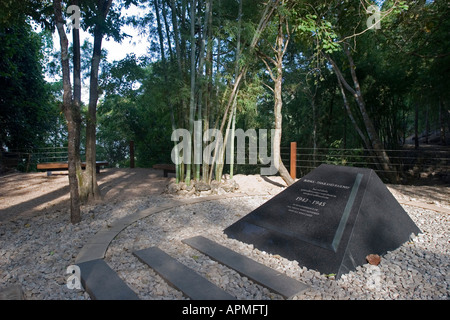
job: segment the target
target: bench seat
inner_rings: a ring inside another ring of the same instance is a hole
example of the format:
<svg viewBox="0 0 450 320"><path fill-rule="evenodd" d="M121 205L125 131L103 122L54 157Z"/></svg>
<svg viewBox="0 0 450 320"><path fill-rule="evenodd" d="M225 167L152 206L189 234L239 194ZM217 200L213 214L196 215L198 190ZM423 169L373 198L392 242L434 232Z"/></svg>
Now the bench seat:
<svg viewBox="0 0 450 320"><path fill-rule="evenodd" d="M51 171L57 171L68 170L68 162L50 162L48 163L41 163L37 164L37 169L40 170L45 170L47 171L47 175L51 175ZM100 167L103 166L107 166L110 164L106 161L96 161L96 172L100 174ZM85 169L86 165L86 162L82 162L81 165L82 169Z"/></svg>
<svg viewBox="0 0 450 320"><path fill-rule="evenodd" d="M168 173L175 173L176 171L176 166L173 164L155 164L154 166L153 164L153 169L162 170L163 170L163 173L164 177L168 177Z"/></svg>

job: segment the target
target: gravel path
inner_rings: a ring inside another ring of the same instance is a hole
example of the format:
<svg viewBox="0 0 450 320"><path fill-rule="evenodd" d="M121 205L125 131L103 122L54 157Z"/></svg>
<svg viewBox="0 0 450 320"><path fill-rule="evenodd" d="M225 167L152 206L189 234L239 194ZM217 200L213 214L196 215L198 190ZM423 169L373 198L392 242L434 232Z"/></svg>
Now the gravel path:
<svg viewBox="0 0 450 320"><path fill-rule="evenodd" d="M337 280L332 279L278 256L259 251L251 246L228 238L223 233L223 229L269 199L272 195L240 198L233 198L176 207L145 218L128 227L115 238L108 249L105 259L113 268L138 294L141 299L184 299L180 292L172 288L150 269L141 263L132 255L132 251L156 245L168 253L240 299L281 299L281 297L254 283L181 243L182 239L197 235L205 236L270 267L308 284L312 287L294 299L448 299L450 295L450 245L449 240L450 218L448 213L438 212L411 206L403 206L423 233L399 248L383 256L379 266L364 265ZM0 288L19 285L23 288L25 299L90 299L83 290L67 289L66 282L68 277L65 273L87 240L99 230L105 228L115 220L128 214L170 201L171 196L156 194L127 201L110 201L94 206L83 207L83 221L77 225L70 224L68 209L60 209L33 217L21 217L0 224Z"/></svg>

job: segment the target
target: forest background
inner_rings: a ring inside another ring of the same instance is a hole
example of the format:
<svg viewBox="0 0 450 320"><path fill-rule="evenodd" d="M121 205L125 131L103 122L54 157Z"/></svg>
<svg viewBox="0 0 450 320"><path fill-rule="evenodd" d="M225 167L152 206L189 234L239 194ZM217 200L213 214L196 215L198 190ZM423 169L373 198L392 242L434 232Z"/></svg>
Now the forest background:
<svg viewBox="0 0 450 320"><path fill-rule="evenodd" d="M214 127L224 133L238 129L278 129L271 152L280 161L277 169L288 185L293 181L282 162L282 149L294 140L300 148L310 148L314 166L320 149L326 149L328 159L334 160L333 149L350 150L353 157L370 157L373 166L388 181L398 181L399 175L395 159L387 151L402 149L410 141L419 149L419 135L437 131L437 144L446 145L450 129L449 85L450 49L450 3L444 0L384 1L350 0L333 1L283 0L32 0L22 1L0 0L0 150L38 154L38 150L61 148L69 161L73 222L79 221L77 210L79 203L100 196L96 187L95 160L107 160L111 166L126 167L130 164L130 141L134 142L136 167L150 167L157 163L171 163L171 150L177 145L170 139L174 128L184 128L193 134L195 121L201 121L203 133ZM177 166L177 180L186 182L217 179L224 174L260 172L257 166L228 164ZM115 41L124 48L134 39L125 30L136 30L140 38L147 39L146 50L128 54L121 60L107 59L113 54L102 47L106 40ZM74 12L66 12L69 4L80 8L80 29L70 27L67 21ZM224 158L224 153L215 148L214 159ZM81 174L80 161L92 164ZM336 164L347 164L341 156ZM85 41L80 41L80 32L86 35ZM381 11L374 11L375 4Z"/></svg>

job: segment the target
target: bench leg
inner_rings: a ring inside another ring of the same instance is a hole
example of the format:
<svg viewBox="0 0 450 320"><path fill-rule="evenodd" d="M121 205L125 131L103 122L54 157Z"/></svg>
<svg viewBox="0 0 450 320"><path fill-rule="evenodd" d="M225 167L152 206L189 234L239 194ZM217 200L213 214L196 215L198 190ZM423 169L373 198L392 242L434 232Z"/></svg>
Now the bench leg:
<svg viewBox="0 0 450 320"><path fill-rule="evenodd" d="M100 172L100 168L98 165L96 168L96 173L99 174Z"/></svg>
<svg viewBox="0 0 450 320"><path fill-rule="evenodd" d="M51 176L52 175L52 171L48 170L47 172L47 176Z"/></svg>
<svg viewBox="0 0 450 320"><path fill-rule="evenodd" d="M164 177L168 177L168 171L166 170L164 170L163 175Z"/></svg>

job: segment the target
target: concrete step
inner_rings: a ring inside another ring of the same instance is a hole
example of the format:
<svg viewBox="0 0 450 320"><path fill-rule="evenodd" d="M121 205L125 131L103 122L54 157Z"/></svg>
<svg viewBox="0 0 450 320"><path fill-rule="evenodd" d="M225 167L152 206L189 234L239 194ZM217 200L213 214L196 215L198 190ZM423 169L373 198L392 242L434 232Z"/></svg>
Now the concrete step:
<svg viewBox="0 0 450 320"><path fill-rule="evenodd" d="M88 292L92 300L139 300L137 294L131 289L128 286L106 262L102 259L96 259L76 264L80 267L81 282L86 292Z"/></svg>
<svg viewBox="0 0 450 320"><path fill-rule="evenodd" d="M240 274L265 287L283 296L284 298L289 299L310 287L309 286L272 269L247 257L225 247L202 236L197 236L188 239L182 240L182 242L201 252L216 261L236 271Z"/></svg>
<svg viewBox="0 0 450 320"><path fill-rule="evenodd" d="M191 269L181 263L157 247L151 247L146 249L140 250L133 253L138 259L152 268L166 281L172 286L182 292L188 297L194 300L234 300L235 298Z"/></svg>

